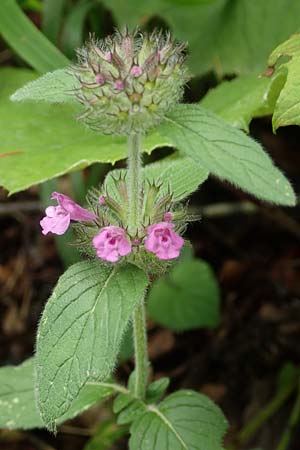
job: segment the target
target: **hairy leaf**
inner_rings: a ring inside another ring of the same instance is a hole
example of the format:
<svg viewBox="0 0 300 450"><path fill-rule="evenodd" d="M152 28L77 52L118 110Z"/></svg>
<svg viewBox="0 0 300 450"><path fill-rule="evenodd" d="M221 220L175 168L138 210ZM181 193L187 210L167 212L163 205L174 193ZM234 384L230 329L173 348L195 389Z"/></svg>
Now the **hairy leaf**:
<svg viewBox="0 0 300 450"><path fill-rule="evenodd" d="M22 429L39 428L44 426L37 409L36 404L34 388L34 358L31 358L18 366L9 366L0 368L0 428L17 429ZM60 419L58 423L61 423L76 416L98 402L115 393L114 389L108 385L91 385L86 384L81 390L77 398L66 413Z"/></svg>
<svg viewBox="0 0 300 450"><path fill-rule="evenodd" d="M15 102L30 101L40 101L50 103L75 103L73 92L78 86L78 82L73 75L72 75L65 69L59 69L53 72L49 72L42 76L26 84L16 91L9 99Z"/></svg>
<svg viewBox="0 0 300 450"><path fill-rule="evenodd" d="M198 164L220 178L228 181L259 198L273 203L291 206L295 204L295 195L289 182L279 170L275 167L270 158L260 145L240 131L230 126L216 115L198 105L178 105L167 115L167 119L159 128L160 133L170 139L177 148L191 158Z"/></svg>
<svg viewBox="0 0 300 450"><path fill-rule="evenodd" d="M220 297L218 285L214 275L209 265L204 261L197 259L184 259L178 262L170 272L154 284L150 291L148 303L148 311L151 318L157 323L176 331L182 331L202 327L215 327L219 324L220 315L219 311L220 305Z"/></svg>
<svg viewBox="0 0 300 450"><path fill-rule="evenodd" d="M117 266L105 266L97 262L85 261L76 264L69 268L60 279L43 313L38 332L36 361L37 367L37 380L38 406L44 422L49 428L53 428L57 422L68 409L87 381L102 381L106 379L114 368L123 335L135 307L142 298L147 284L147 279L145 274L135 266L131 265Z"/></svg>
<svg viewBox="0 0 300 450"><path fill-rule="evenodd" d="M139 415L133 423L131 427L130 450L160 450L169 448L173 450L220 450L222 446L222 440L227 428L227 423L221 411L211 400L204 396L195 392L187 390L181 390L169 396L157 406L149 405L144 413Z"/></svg>

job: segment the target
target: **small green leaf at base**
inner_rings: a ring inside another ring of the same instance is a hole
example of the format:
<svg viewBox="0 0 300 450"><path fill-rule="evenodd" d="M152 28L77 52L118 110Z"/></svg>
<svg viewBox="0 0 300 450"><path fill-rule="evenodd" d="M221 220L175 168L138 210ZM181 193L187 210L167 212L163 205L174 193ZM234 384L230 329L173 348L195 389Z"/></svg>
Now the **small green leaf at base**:
<svg viewBox="0 0 300 450"><path fill-rule="evenodd" d="M151 318L157 323L176 331L182 331L202 327L209 327L214 328L219 324L220 316L219 310L220 306L220 295L218 285L215 277L210 267L205 261L198 259L184 259L176 264L169 274L166 275L155 283L150 291L148 303L148 312Z"/></svg>
<svg viewBox="0 0 300 450"><path fill-rule="evenodd" d="M44 426L43 422L37 410L34 387L34 358L31 358L18 366L9 366L0 368L0 428L17 429L25 429L40 428ZM100 401L112 395L116 391L107 385L92 385L87 384L81 389L77 398L66 413L59 419L58 424L70 419L81 413Z"/></svg>
<svg viewBox="0 0 300 450"><path fill-rule="evenodd" d="M206 168L210 173L230 182L260 199L273 203L289 206L294 206L296 202L295 194L288 180L274 165L270 158L260 145L241 131L230 126L216 115L197 105L178 105L167 115L167 119L159 128L160 133L170 139L177 148L191 158L202 168Z"/></svg>
<svg viewBox="0 0 300 450"><path fill-rule="evenodd" d="M220 450L222 447L222 440L227 428L227 422L221 411L211 400L204 396L193 391L187 390L183 390L173 393L165 399L157 406L149 405L144 413L139 415L133 423L130 430L131 436L129 444L130 450L160 450L164 449L181 450Z"/></svg>
<svg viewBox="0 0 300 450"><path fill-rule="evenodd" d="M52 295L45 308L38 331L36 363L37 397L38 405L43 421L48 428L54 429L57 422L68 409L79 393L81 388L89 381L102 381L106 379L114 368L124 332L127 327L134 309L142 299L148 282L145 274L135 266L131 265L112 266L105 266L96 261L85 261L76 264L69 268L60 279Z"/></svg>

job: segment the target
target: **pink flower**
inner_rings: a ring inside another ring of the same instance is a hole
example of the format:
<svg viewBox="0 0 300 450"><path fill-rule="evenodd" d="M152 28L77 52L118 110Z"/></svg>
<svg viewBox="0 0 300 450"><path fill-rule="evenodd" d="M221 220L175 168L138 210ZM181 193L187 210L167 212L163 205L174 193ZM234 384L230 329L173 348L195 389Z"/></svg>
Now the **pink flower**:
<svg viewBox="0 0 300 450"><path fill-rule="evenodd" d="M145 248L149 251L155 254L159 259L164 260L172 259L178 257L181 249L184 244L184 240L177 233L173 231L174 225L168 222L160 222L155 224L154 224L147 228L148 237L145 242Z"/></svg>
<svg viewBox="0 0 300 450"><path fill-rule="evenodd" d="M93 238L93 244L97 251L97 256L100 258L110 262L117 262L121 256L125 256L131 252L131 246L130 242L126 239L126 235L125 230L120 227L116 226L108 226L101 229L98 235Z"/></svg>
<svg viewBox="0 0 300 450"><path fill-rule="evenodd" d="M82 221L88 222L92 221L97 217L92 213L86 209L82 208L66 195L55 192L52 192L51 199L57 200L59 206L50 206L46 208L46 215L40 222L42 229L42 233L45 235L50 232L55 234L60 235L64 234L68 228L71 220Z"/></svg>

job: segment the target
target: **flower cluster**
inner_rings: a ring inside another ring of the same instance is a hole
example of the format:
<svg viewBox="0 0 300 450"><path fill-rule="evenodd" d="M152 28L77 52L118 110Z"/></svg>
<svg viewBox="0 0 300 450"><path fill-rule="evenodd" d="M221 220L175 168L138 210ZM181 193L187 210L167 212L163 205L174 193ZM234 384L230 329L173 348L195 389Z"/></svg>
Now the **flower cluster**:
<svg viewBox="0 0 300 450"><path fill-rule="evenodd" d="M92 239L92 243L98 257L111 263L115 263L122 257L129 255L132 251L133 247L138 247L142 246L149 252L155 255L159 260L170 260L178 257L184 244L183 238L174 231L175 225L171 222L174 215L170 212L165 212L163 218L165 219L144 228L144 235L141 240L138 236L129 236L128 232L121 226L113 225L109 225L98 228L98 232ZM57 201L58 205L46 207L46 215L40 222L43 234L53 233L60 235L64 234L67 230L71 221L86 222L91 222L96 225L99 218L95 213L81 207L70 198L68 196L54 192L50 198ZM108 196L102 194L98 198L98 206L106 208L108 203L118 211L116 202ZM160 204L167 203L161 199Z"/></svg>
<svg viewBox="0 0 300 450"><path fill-rule="evenodd" d="M173 41L169 33L155 31L150 34L139 32L129 33L126 29L102 40L91 39L82 49L78 50L78 64L72 67L72 73L79 82L75 92L76 98L85 108L84 113L79 117L87 126L102 133L127 135L133 132L141 133L159 123L164 117L166 112L181 99L184 86L190 77L188 70L184 64L186 44Z"/></svg>

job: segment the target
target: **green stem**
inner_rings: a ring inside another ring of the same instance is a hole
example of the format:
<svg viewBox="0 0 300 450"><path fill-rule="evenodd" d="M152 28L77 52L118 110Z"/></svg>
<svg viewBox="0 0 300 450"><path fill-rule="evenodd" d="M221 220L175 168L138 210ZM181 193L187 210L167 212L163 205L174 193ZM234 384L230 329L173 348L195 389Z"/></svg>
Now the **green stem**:
<svg viewBox="0 0 300 450"><path fill-rule="evenodd" d="M148 382L148 372L149 368L148 355L147 341L146 328L146 322L144 302L142 301L135 310L133 318L133 326L135 357L135 373L134 394L136 397L143 398L145 397L146 389Z"/></svg>
<svg viewBox="0 0 300 450"><path fill-rule="evenodd" d="M290 442L292 437L293 431L299 420L300 414L300 378L299 380L298 391L294 405L285 430L276 449L277 450L287 450L289 447Z"/></svg>
<svg viewBox="0 0 300 450"><path fill-rule="evenodd" d="M138 231L140 224L140 206L141 176L141 160L140 135L136 134L131 134L128 139L128 188L129 202L128 221L129 233L134 236Z"/></svg>
<svg viewBox="0 0 300 450"><path fill-rule="evenodd" d="M129 200L128 223L129 233L133 236L137 235L140 227L140 202L141 180L141 160L140 135L136 134L131 134L128 139L128 192ZM133 330L134 338L135 360L135 380L134 395L140 398L144 398L148 381L148 355L145 312L144 299L141 299L141 302L136 309L133 316Z"/></svg>

